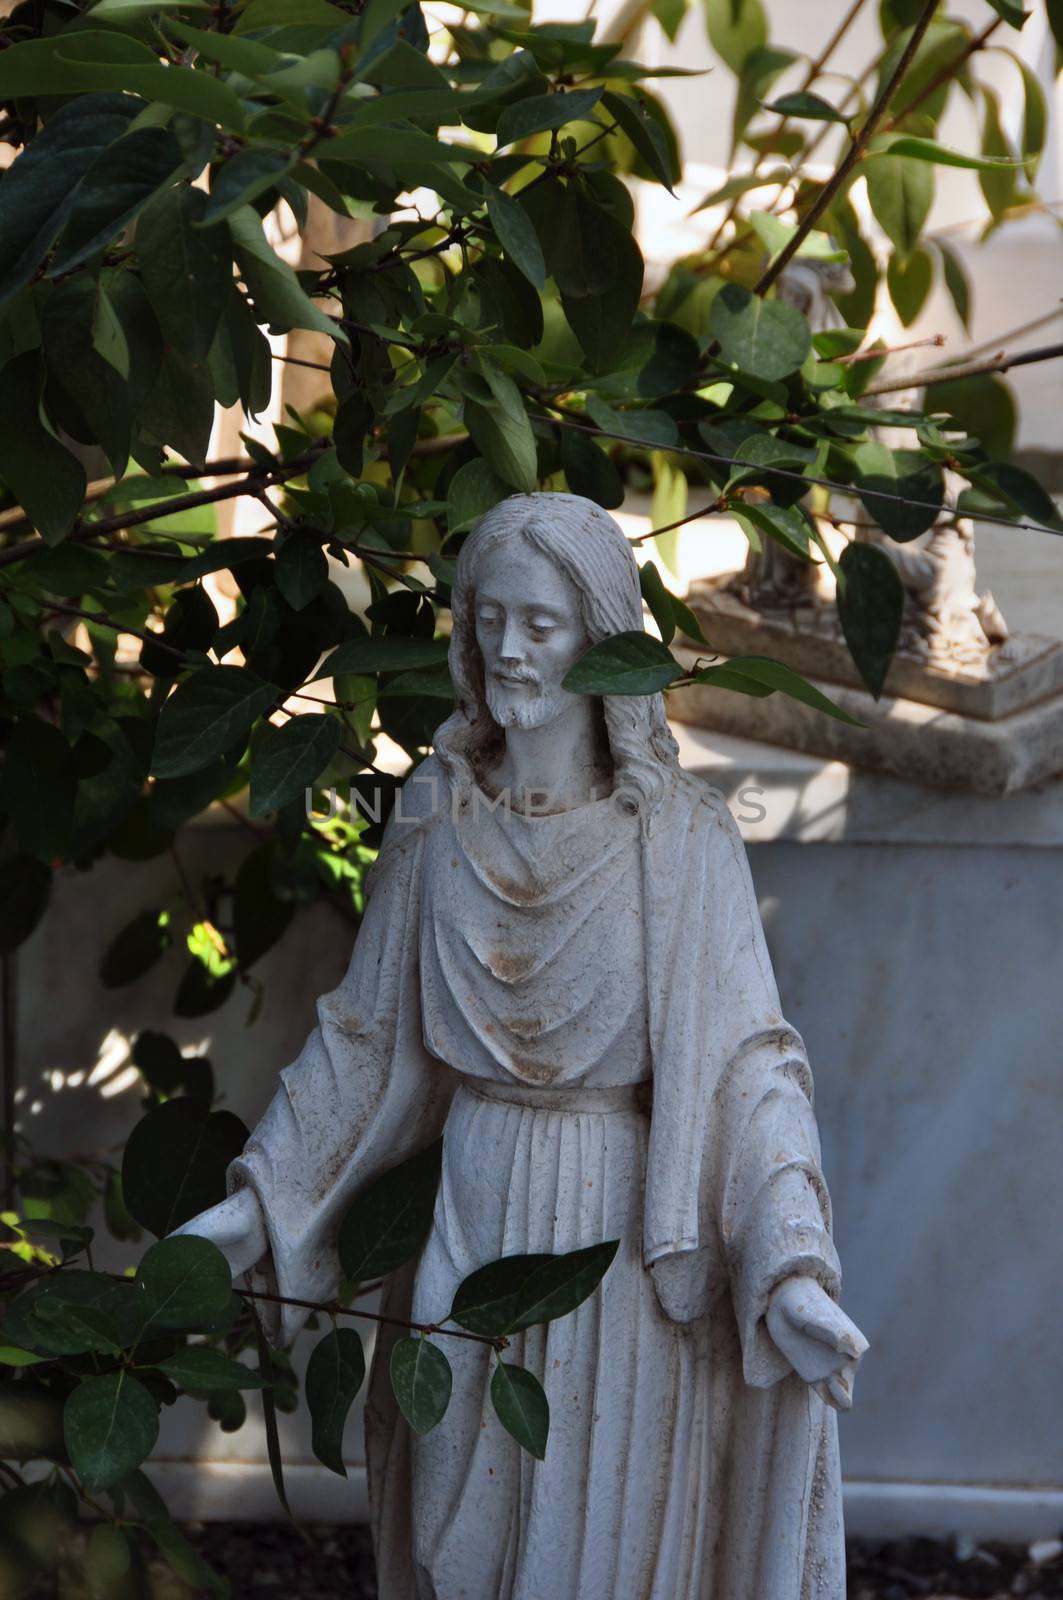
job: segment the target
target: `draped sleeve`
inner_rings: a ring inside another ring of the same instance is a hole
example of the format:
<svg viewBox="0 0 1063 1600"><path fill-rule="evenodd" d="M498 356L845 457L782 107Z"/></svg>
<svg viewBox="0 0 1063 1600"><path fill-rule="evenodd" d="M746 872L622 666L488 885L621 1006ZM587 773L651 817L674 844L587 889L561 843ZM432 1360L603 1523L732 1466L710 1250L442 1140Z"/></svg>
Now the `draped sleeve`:
<svg viewBox="0 0 1063 1600"><path fill-rule="evenodd" d="M297 1060L281 1072L279 1087L241 1154L228 1168L229 1193L246 1186L254 1191L268 1233L269 1251L252 1276L258 1283L292 1299L322 1301L334 1297L341 1277L336 1241L340 1220L355 1193L380 1173L428 1144L441 1130L452 1093L451 1074L423 1045L417 957L423 853L436 798L443 785L432 783L403 788L404 809L389 823L348 970L338 988L317 1001L317 1023ZM309 1313L305 1308L261 1302L268 1336L281 1347L290 1345Z"/></svg>
<svg viewBox="0 0 1063 1600"><path fill-rule="evenodd" d="M801 1037L783 1018L742 839L722 797L695 778L681 774L645 842L644 869L654 1087L644 1222L644 1256L654 1275L665 1312L682 1322L706 1315L728 1289L740 1338L745 1381L762 1388L791 1371L767 1332L764 1320L770 1293L795 1272L814 1275L833 1296L840 1288L840 1269L830 1234L830 1212L813 1109L811 1077Z"/></svg>

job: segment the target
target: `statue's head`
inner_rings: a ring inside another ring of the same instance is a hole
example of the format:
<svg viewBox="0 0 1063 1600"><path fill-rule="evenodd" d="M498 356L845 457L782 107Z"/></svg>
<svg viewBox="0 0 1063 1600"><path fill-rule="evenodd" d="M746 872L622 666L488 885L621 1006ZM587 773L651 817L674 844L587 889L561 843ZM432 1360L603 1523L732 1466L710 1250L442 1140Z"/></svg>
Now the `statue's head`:
<svg viewBox="0 0 1063 1600"><path fill-rule="evenodd" d="M456 714L436 733L435 750L458 783L469 783L500 749L506 727L542 727L564 713L570 694L560 686L571 665L594 643L614 633L643 629L643 616L638 571L630 544L615 521L594 502L567 493L539 493L507 497L479 521L460 550L452 596L453 629L449 660L458 700ZM614 782L650 802L662 786L662 767L676 765L676 746L666 724L662 696L602 698L602 733L614 771Z"/></svg>

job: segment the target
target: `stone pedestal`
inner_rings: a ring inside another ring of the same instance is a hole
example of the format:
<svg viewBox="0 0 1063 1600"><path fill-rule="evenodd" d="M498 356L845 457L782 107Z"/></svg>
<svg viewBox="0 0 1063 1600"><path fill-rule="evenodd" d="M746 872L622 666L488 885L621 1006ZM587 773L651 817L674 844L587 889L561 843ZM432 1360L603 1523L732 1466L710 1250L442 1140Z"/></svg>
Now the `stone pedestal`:
<svg viewBox="0 0 1063 1600"><path fill-rule="evenodd" d="M1003 795L1035 785L1063 770L1063 643L1043 635L1020 635L989 651L978 663L942 666L898 652L887 679L887 692L876 702L864 688L843 640L837 636L834 607L812 605L774 614L759 614L717 580L694 586L689 597L713 652L720 656L765 655L780 661L805 677L864 726L855 728L779 693L760 700L703 684L671 692L668 712L674 720L829 757L914 782L976 794ZM679 646L677 653L687 666L707 654Z"/></svg>

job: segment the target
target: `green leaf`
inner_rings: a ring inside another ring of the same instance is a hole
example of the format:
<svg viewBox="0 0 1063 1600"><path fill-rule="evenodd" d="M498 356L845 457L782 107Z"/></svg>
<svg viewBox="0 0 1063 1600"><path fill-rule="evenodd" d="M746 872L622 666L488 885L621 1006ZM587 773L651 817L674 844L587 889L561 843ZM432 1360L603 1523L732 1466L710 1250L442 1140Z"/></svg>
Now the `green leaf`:
<svg viewBox="0 0 1063 1600"><path fill-rule="evenodd" d="M10 857L0 864L0 953L8 954L30 937L44 915L50 896L53 874L46 863L28 854L22 853Z"/></svg>
<svg viewBox="0 0 1063 1600"><path fill-rule="evenodd" d="M299 799L331 762L339 745L342 729L339 719L335 715L308 713L295 717L282 727L265 729L252 755L250 786L250 815L256 819Z"/></svg>
<svg viewBox="0 0 1063 1600"><path fill-rule="evenodd" d="M785 377L800 368L811 349L811 332L806 318L794 307L777 300L765 300L737 284L724 285L713 302L711 317L711 334L719 343L723 360L754 376L771 381Z"/></svg>
<svg viewBox="0 0 1063 1600"><path fill-rule="evenodd" d="M305 1379L305 1393L312 1424L312 1447L315 1455L326 1467L342 1476L348 1476L341 1449L344 1426L351 1407L364 1381L366 1366L361 1339L355 1329L334 1327L315 1346L308 1363Z"/></svg>
<svg viewBox="0 0 1063 1600"><path fill-rule="evenodd" d="M748 521L758 533L765 533L790 554L807 562L810 558L809 546L810 528L806 517L799 506L781 506L771 502L750 500L740 505L736 502L731 510L743 527Z"/></svg>
<svg viewBox="0 0 1063 1600"><path fill-rule="evenodd" d="M303 532L294 532L286 537L281 545L276 559L274 576L278 588L294 611L301 611L321 592L328 578L328 562L319 537Z"/></svg>
<svg viewBox="0 0 1063 1600"><path fill-rule="evenodd" d="M496 147L499 151L507 145L523 140L539 132L559 129L571 122L589 120L602 94L602 87L528 96L505 108L500 115L496 128Z"/></svg>
<svg viewBox="0 0 1063 1600"><path fill-rule="evenodd" d="M348 342L337 321L317 308L303 290L293 269L277 255L266 239L260 219L252 207L244 206L227 218L237 263L253 301L258 319L268 323L274 332L287 332L296 327L324 333L343 345Z"/></svg>
<svg viewBox="0 0 1063 1600"><path fill-rule="evenodd" d="M5 171L0 188L0 303L28 282L67 220L77 186L102 150L120 136L143 107L143 102L124 95L86 95L59 107Z"/></svg>
<svg viewBox="0 0 1063 1600"><path fill-rule="evenodd" d="M940 513L944 497L944 487L940 468L916 451L891 449L879 442L869 442L856 447L853 458L857 471L857 490L870 518L889 535L902 542L913 539L933 525ZM898 497L921 504L902 503Z"/></svg>
<svg viewBox="0 0 1063 1600"><path fill-rule="evenodd" d="M890 297L904 327L910 327L922 310L930 293L933 281L933 260L926 247L918 246L907 258L895 251L891 256L887 271L887 284Z"/></svg>
<svg viewBox="0 0 1063 1600"><path fill-rule="evenodd" d="M984 84L980 86L984 104L981 152L986 161L979 169L979 183L988 208L995 219L999 219L1016 198L1019 164L1013 161L1012 152L1002 129L998 99L994 91Z"/></svg>
<svg viewBox="0 0 1063 1600"><path fill-rule="evenodd" d="M433 666L446 661L449 645L447 639L426 639L391 634L385 635L355 637L338 646L315 673L315 679L348 674L365 675Z"/></svg>
<svg viewBox="0 0 1063 1600"><path fill-rule="evenodd" d="M935 186L933 167L926 160L896 155L877 156L865 164L868 200L876 219L901 255L906 257L915 248L933 202Z"/></svg>
<svg viewBox="0 0 1063 1600"><path fill-rule="evenodd" d="M1063 0L1047 0L1046 6L1050 28L1058 50L1063 51Z"/></svg>
<svg viewBox="0 0 1063 1600"><path fill-rule="evenodd" d="M870 693L877 700L881 695L899 638L905 603L904 587L890 557L877 545L853 541L846 546L839 563L841 578L838 586L837 605L843 632L853 660Z"/></svg>
<svg viewBox="0 0 1063 1600"><path fill-rule="evenodd" d="M768 212L756 210L750 213L750 221L756 233L764 245L770 260L774 260L788 244L798 228L797 223L786 223ZM797 258L842 263L848 261L848 252L844 249L836 248L827 234L814 230L803 239L796 252Z"/></svg>
<svg viewBox="0 0 1063 1600"><path fill-rule="evenodd" d="M189 1098L175 1099L152 1111L135 1126L125 1146L122 1167L123 1190L129 1213L159 1238L226 1197L226 1173L229 1165L241 1152L249 1134L241 1120L228 1111L206 1112Z"/></svg>
<svg viewBox="0 0 1063 1600"><path fill-rule="evenodd" d="M450 481L447 491L447 525L449 534L465 531L497 503L511 493L510 486L493 471L486 461L479 458L461 465ZM423 665L429 663L417 662L409 665Z"/></svg>
<svg viewBox="0 0 1063 1600"><path fill-rule="evenodd" d="M157 1440L159 1428L159 1406L141 1383L124 1371L80 1381L67 1398L63 1413L63 1433L70 1459L87 1493L94 1494L115 1487L150 1454Z"/></svg>
<svg viewBox="0 0 1063 1600"><path fill-rule="evenodd" d="M671 154L664 132L659 122L644 110L643 105L637 97L608 91L603 92L602 104L618 124L646 165L662 185L671 193L678 174L674 171Z"/></svg>
<svg viewBox="0 0 1063 1600"><path fill-rule="evenodd" d="M232 292L232 262L228 232L222 228L202 228L208 201L200 190L182 184L163 195L144 211L138 222L135 242L142 280L166 341L183 352L191 363L205 363Z"/></svg>
<svg viewBox="0 0 1063 1600"><path fill-rule="evenodd" d="M273 840L268 839L244 858L237 873L233 895L233 931L239 965L244 971L276 944L287 930L295 910L293 900L279 897L272 885L276 846ZM252 774L252 796L256 779ZM256 814L252 800L252 815Z"/></svg>
<svg viewBox="0 0 1063 1600"><path fill-rule="evenodd" d="M242 1363L207 1345L187 1345L174 1354L156 1363L156 1367L178 1387L198 1391L235 1391L264 1387L264 1381L261 1375Z"/></svg>
<svg viewBox="0 0 1063 1600"><path fill-rule="evenodd" d="M974 155L945 146L931 139L904 134L888 135L888 142L883 147L887 159L905 158L956 168L962 168L992 173L1021 167L1023 163L1007 154L993 155ZM869 175L874 169L879 156L875 151L868 167Z"/></svg>
<svg viewBox="0 0 1063 1600"><path fill-rule="evenodd" d="M627 225L601 207L592 208L591 222L598 235L598 254L613 261L611 280L603 290L578 296L562 294L562 306L566 319L577 338L592 369L597 372L610 369L617 351L626 341L639 306L644 280L644 262L638 245Z"/></svg>
<svg viewBox="0 0 1063 1600"><path fill-rule="evenodd" d="M88 1542L85 1554L86 1570L93 1587L106 1593L109 1586L121 1580L130 1568L130 1550L127 1537L119 1525L100 1521L94 1528Z"/></svg>
<svg viewBox="0 0 1063 1600"><path fill-rule="evenodd" d="M550 1321L569 1313L594 1291L615 1255L618 1241L612 1241L561 1255L539 1254L520 1254L502 1258L474 1271L458 1287L449 1316L469 1331L490 1337L507 1336L535 1324Z"/></svg>
<svg viewBox="0 0 1063 1600"><path fill-rule="evenodd" d="M1048 107L1045 92L1037 73L1020 57L1015 54L1014 59L1022 74L1024 90L1024 110L1023 133L1021 145L1026 176L1031 183L1035 180L1045 145L1048 123Z"/></svg>
<svg viewBox="0 0 1063 1600"><path fill-rule="evenodd" d="M513 379L482 356L477 366L490 391L490 400L465 399L464 420L471 436L495 473L520 492L529 493L536 488L538 471L536 441L521 393Z"/></svg>
<svg viewBox="0 0 1063 1600"><path fill-rule="evenodd" d="M807 91L799 91L784 95L769 103L765 103L764 109L788 118L847 124L849 119L845 115L823 98Z"/></svg>
<svg viewBox="0 0 1063 1600"><path fill-rule="evenodd" d="M71 95L99 91L124 91L166 105L239 133L244 129L245 115L240 99L226 84L207 73L188 67L167 67L158 62L150 48L113 30L87 30L76 33L65 31L47 38L25 41L5 51L0 66L0 101L37 96Z"/></svg>
<svg viewBox="0 0 1063 1600"><path fill-rule="evenodd" d="M151 908L138 913L118 934L110 944L100 964L99 978L105 988L117 988L135 981L148 972L161 958L172 942L169 911L158 908Z"/></svg>
<svg viewBox="0 0 1063 1600"><path fill-rule="evenodd" d="M134 219L161 186L171 182L183 160L179 145L169 129L145 126L133 130L102 151L85 174L75 194L69 219L63 230L48 270L50 276L65 274L104 248Z"/></svg>
<svg viewBox="0 0 1063 1600"><path fill-rule="evenodd" d="M1015 397L1006 380L995 374L977 374L934 386L930 392L934 411L945 411L968 434L979 440L985 453L993 460L1004 462L1011 454L1017 430L1018 416Z"/></svg>
<svg viewBox="0 0 1063 1600"><path fill-rule="evenodd" d="M130 352L128 340L120 317L108 292L108 276L114 282L113 275L103 275L95 284L95 306L92 322L92 341L95 350L121 378L128 380L130 376Z"/></svg>
<svg viewBox="0 0 1063 1600"><path fill-rule="evenodd" d="M57 544L72 530L85 496L87 478L81 463L44 427L40 417L39 403L44 374L39 352L30 351L8 362L0 374L0 478L48 544Z"/></svg>
<svg viewBox="0 0 1063 1600"><path fill-rule="evenodd" d="M169 1521L152 1519L145 1522L146 1530L161 1552L173 1572L196 1593L209 1589L227 1597L231 1591L228 1581L217 1574L189 1543L179 1529Z"/></svg>
<svg viewBox="0 0 1063 1600"><path fill-rule="evenodd" d="M491 1382L491 1399L496 1414L505 1429L521 1447L540 1460L545 1458L549 1431L550 1415L548 1400L537 1378L525 1368L498 1360Z"/></svg>
<svg viewBox="0 0 1063 1600"><path fill-rule="evenodd" d="M281 692L276 685L264 681L248 669L234 666L213 666L200 669L184 680L164 704L159 718L151 772L158 778L173 778L199 771L241 744L255 721L269 708Z"/></svg>
<svg viewBox="0 0 1063 1600"><path fill-rule="evenodd" d="M287 152L261 148L249 148L241 151L218 168L212 169L212 184L209 198L203 212L202 226L220 223L241 206L247 205L278 183L292 168L294 157Z"/></svg>
<svg viewBox="0 0 1063 1600"><path fill-rule="evenodd" d="M268 1381L261 1393L268 1459L277 1496L289 1520L294 1521L286 1493L283 1471L283 1458L280 1443L274 1387L274 1368L272 1355L254 1300L251 1304L260 1372Z"/></svg>
<svg viewBox="0 0 1063 1600"><path fill-rule="evenodd" d="M545 266L542 249L534 227L523 207L503 189L487 186L487 206L490 222L506 255L536 289L542 291L545 287Z"/></svg>
<svg viewBox="0 0 1063 1600"><path fill-rule="evenodd" d="M661 642L643 631L629 631L610 636L593 645L568 672L561 686L569 692L594 695L644 695L658 693L683 674L683 669Z"/></svg>
<svg viewBox="0 0 1063 1600"><path fill-rule="evenodd" d="M776 691L781 691L796 700L853 726L862 727L862 723L843 710L795 671L770 658L754 656L731 657L724 665L706 667L694 674L693 681L761 697Z"/></svg>
<svg viewBox="0 0 1063 1600"><path fill-rule="evenodd" d="M1013 0L988 0L994 11L1012 27L1021 30L1030 14Z"/></svg>
<svg viewBox="0 0 1063 1600"><path fill-rule="evenodd" d="M768 41L768 22L760 0L704 0L708 36L714 50L734 74L740 74L748 58L754 51L764 48Z"/></svg>
<svg viewBox="0 0 1063 1600"><path fill-rule="evenodd" d="M68 846L73 825L77 782L70 745L58 728L36 716L24 716L19 718L7 740L0 795L22 849L46 858L61 856Z"/></svg>
<svg viewBox="0 0 1063 1600"><path fill-rule="evenodd" d="M430 1230L441 1171L442 1139L382 1175L360 1193L341 1220L337 1248L345 1277L363 1283L395 1270L417 1255Z"/></svg>
<svg viewBox="0 0 1063 1600"><path fill-rule="evenodd" d="M231 1273L224 1255L210 1240L190 1234L161 1239L147 1250L138 1265L134 1282L145 1321L155 1328L197 1331L227 1309L232 1292Z"/></svg>
<svg viewBox="0 0 1063 1600"><path fill-rule="evenodd" d="M971 291L970 282L959 255L939 238L934 241L941 256L945 285L951 297L958 317L965 331L970 332Z"/></svg>
<svg viewBox="0 0 1063 1600"><path fill-rule="evenodd" d="M562 434L562 466L570 492L592 500L605 509L612 509L621 505L624 498L624 484L617 469L610 458L588 435L574 429L565 429Z"/></svg>
<svg viewBox="0 0 1063 1600"><path fill-rule="evenodd" d="M41 321L42 336L48 369L45 397L49 409L54 406L57 386L67 401L58 412L81 443L98 442L108 457L112 471L120 477L128 461L132 423L129 385L96 350L96 318L99 305L98 285L88 273L79 273L58 284L46 300Z"/></svg>
<svg viewBox="0 0 1063 1600"><path fill-rule="evenodd" d="M453 1378L451 1366L443 1351L424 1337L405 1337L393 1346L389 1364L391 1385L401 1412L417 1435L424 1436L442 1421L450 1401Z"/></svg>
<svg viewBox="0 0 1063 1600"><path fill-rule="evenodd" d="M971 481L1020 515L1051 525L1056 530L1063 530L1063 519L1050 495L1028 471L1010 463L992 462L967 471Z"/></svg>

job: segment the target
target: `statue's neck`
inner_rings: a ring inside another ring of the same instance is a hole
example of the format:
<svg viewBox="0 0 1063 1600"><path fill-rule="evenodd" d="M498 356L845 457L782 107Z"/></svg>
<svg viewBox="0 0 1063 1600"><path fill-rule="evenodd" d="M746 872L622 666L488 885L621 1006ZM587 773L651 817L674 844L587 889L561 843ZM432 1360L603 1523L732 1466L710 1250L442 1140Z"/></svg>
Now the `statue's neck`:
<svg viewBox="0 0 1063 1600"><path fill-rule="evenodd" d="M610 764L602 744L600 703L590 697L572 696L570 704L545 726L526 729L512 727L505 729L505 746L501 759L489 777L496 792L508 791L515 810L562 810L607 795L611 786Z"/></svg>

